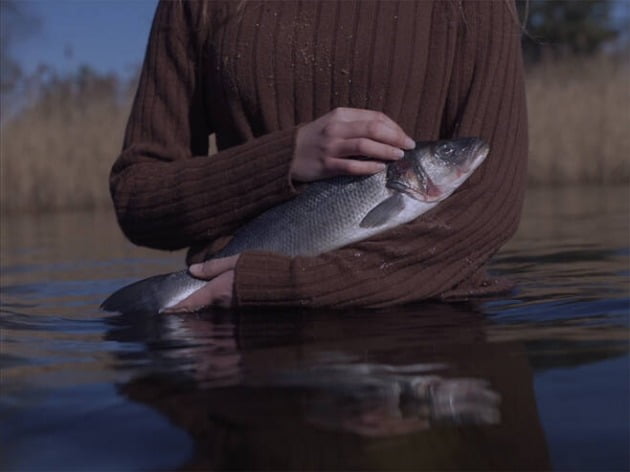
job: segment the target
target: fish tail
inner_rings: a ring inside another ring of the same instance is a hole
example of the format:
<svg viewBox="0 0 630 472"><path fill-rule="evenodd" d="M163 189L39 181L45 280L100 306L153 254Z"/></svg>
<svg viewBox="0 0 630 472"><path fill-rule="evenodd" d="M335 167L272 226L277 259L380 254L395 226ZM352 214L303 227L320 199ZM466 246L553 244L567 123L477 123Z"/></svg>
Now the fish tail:
<svg viewBox="0 0 630 472"><path fill-rule="evenodd" d="M101 309L108 312L117 312L121 313L140 312L145 313L152 312L156 314L160 312L168 303L173 291L173 286L183 277L189 277L185 271L157 275L136 282L126 286L118 290L109 296L100 306Z"/></svg>

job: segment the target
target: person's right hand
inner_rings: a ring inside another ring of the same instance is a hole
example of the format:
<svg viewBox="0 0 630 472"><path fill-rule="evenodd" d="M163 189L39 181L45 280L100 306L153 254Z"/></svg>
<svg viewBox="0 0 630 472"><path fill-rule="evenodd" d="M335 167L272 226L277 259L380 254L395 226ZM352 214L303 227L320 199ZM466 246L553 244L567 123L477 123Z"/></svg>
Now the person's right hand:
<svg viewBox="0 0 630 472"><path fill-rule="evenodd" d="M384 170L387 161L392 161L403 157L403 149L414 149L415 141L407 135L398 124L381 112L351 108L338 108L301 127L297 132L294 158L291 166L290 175L293 180L307 182L340 175L370 175Z"/></svg>

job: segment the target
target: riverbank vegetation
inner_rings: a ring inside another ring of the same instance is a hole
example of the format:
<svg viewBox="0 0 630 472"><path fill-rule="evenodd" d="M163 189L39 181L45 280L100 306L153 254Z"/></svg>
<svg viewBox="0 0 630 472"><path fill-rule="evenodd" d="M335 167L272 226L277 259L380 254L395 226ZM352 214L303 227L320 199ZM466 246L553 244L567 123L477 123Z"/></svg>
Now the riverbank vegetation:
<svg viewBox="0 0 630 472"><path fill-rule="evenodd" d="M100 76L85 68L73 76L64 78L53 75L37 82L35 98L21 98L28 102L19 104L20 110L4 120L0 129L0 193L2 201L1 210L5 212L32 210L88 209L111 206L108 190L108 174L114 159L119 151L132 95L129 87L121 85L115 76Z"/></svg>
<svg viewBox="0 0 630 472"><path fill-rule="evenodd" d="M125 83L112 76L102 77L85 68L70 77L52 76L38 83L38 93L14 115L4 119L0 131L0 187L3 212L24 211L39 211L109 207L108 174L112 163L120 149L126 118L133 95L134 85ZM630 184L630 86L630 68L629 63L605 56L583 59L571 59L550 63L540 63L527 69L527 87L530 122L530 155L529 178L532 185Z"/></svg>
<svg viewBox="0 0 630 472"><path fill-rule="evenodd" d="M579 184L630 184L630 94L630 63L602 56L585 60L569 59L559 62L539 64L529 69L527 76L527 92L529 116L530 148L529 181L533 185L550 184L558 185Z"/></svg>
<svg viewBox="0 0 630 472"><path fill-rule="evenodd" d="M553 2L542 0L517 0L520 15L524 20L523 49L526 62L530 139L529 182L534 185L630 184L630 63L628 55L630 40L614 11L615 0L560 0ZM43 66L29 77L22 74L19 61L11 55L11 48L7 46L0 51L0 90L2 99L0 121L0 212L109 208L108 173L113 162L120 150L125 123L135 88L135 79L124 80L115 75L102 75L85 66L65 75L59 74L54 68ZM11 21L2 23L2 45L14 43L15 39L38 27L36 19L28 17L20 2L5 0L0 6L3 18L11 17Z"/></svg>

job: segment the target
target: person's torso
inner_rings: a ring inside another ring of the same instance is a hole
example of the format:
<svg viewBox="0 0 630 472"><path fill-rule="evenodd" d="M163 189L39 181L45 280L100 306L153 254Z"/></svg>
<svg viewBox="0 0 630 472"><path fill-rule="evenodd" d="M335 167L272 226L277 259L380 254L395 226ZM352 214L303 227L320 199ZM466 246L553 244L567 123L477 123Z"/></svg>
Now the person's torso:
<svg viewBox="0 0 630 472"><path fill-rule="evenodd" d="M216 132L218 148L226 148L257 136L311 121L337 107L352 107L383 111L417 139L436 139L440 133L445 103L454 61L459 12L454 2L410 1L246 1L229 13L211 29L207 48L204 75L206 106Z"/></svg>

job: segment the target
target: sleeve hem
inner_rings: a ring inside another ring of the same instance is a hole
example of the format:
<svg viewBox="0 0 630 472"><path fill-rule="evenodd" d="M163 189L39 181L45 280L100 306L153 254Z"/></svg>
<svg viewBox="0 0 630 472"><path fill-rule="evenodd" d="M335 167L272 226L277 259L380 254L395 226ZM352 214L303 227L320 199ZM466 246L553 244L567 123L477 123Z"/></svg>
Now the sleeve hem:
<svg viewBox="0 0 630 472"><path fill-rule="evenodd" d="M242 253L236 266L234 286L234 297L236 305L240 307L269 305L274 306L310 305L309 299L296 300L293 280L291 274L292 259L270 253L258 252Z"/></svg>

